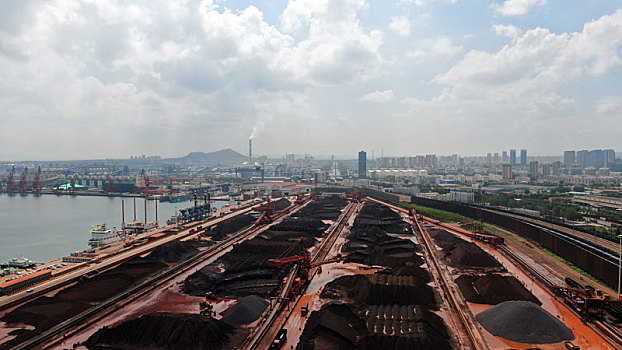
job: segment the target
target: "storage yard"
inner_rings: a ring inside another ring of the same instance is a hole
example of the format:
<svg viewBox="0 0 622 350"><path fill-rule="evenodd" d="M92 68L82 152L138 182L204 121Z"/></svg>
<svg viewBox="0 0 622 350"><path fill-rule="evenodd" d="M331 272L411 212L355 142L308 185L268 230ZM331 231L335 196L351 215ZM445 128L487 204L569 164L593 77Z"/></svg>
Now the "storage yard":
<svg viewBox="0 0 622 350"><path fill-rule="evenodd" d="M615 311L616 302L583 290L582 285L570 286L547 277L537 268L528 268L524 257L503 245L503 239L474 234L353 193L345 198L306 196L303 201L284 198L256 206L252 212L242 212L166 242L118 264L1 311L0 349L54 348L103 349L388 349L563 349L574 345L579 349L620 349ZM587 300L602 313L582 310L575 300ZM605 327L604 316L611 321Z"/></svg>

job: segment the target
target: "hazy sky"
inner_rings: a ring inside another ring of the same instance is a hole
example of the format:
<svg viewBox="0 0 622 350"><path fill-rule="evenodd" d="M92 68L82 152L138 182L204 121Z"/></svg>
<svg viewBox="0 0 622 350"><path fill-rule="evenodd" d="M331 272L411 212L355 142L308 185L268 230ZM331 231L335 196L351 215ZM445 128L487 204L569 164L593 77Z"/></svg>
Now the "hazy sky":
<svg viewBox="0 0 622 350"><path fill-rule="evenodd" d="M354 156L359 149L392 155L432 153L484 154L511 148L527 148L530 154L560 154L563 149L622 148L622 3L618 0L387 0L195 1L43 1L1 0L0 5L0 159L39 159L121 157L140 154L170 156L230 147L246 154L249 136L254 136L254 154L312 153Z"/></svg>

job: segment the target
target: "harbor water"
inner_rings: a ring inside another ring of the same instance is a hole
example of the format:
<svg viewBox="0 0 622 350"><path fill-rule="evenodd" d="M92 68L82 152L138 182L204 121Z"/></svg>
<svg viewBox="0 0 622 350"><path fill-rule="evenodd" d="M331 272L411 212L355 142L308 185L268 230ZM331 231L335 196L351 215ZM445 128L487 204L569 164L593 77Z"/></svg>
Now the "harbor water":
<svg viewBox="0 0 622 350"><path fill-rule="evenodd" d="M122 219L122 200L125 200L125 221L129 222L134 220L134 198L56 195L27 196L0 194L0 262L5 262L11 258L24 256L38 262L45 262L68 255L72 252L88 249L89 230L96 224L106 223L108 227L121 229ZM194 205L191 201L176 203L158 203L158 221L162 227L176 211ZM136 220L144 221L145 199L136 198ZM147 221L155 221L155 201L150 199L147 203ZM215 201L212 206L219 208L229 203L224 201Z"/></svg>

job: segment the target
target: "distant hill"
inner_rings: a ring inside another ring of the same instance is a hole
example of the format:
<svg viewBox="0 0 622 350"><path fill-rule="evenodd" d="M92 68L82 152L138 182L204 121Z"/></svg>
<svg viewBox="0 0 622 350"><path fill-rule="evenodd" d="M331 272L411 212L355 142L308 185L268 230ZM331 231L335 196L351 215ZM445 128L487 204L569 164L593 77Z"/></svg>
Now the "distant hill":
<svg viewBox="0 0 622 350"><path fill-rule="evenodd" d="M180 158L175 158L168 160L180 163L184 163L191 164L189 163L200 164L230 164L244 162L248 157L234 150L229 148L221 150L207 153L203 152L192 152L185 156Z"/></svg>

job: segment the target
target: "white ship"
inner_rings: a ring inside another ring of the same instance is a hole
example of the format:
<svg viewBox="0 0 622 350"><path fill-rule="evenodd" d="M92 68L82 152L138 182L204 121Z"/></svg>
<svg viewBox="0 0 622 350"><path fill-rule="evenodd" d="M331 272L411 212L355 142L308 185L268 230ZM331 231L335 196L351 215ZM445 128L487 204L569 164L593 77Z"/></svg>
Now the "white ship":
<svg viewBox="0 0 622 350"><path fill-rule="evenodd" d="M106 223L99 225L89 231L91 236L89 240L88 239L88 244L93 248L103 246L116 241L120 239L119 235L116 233L114 227L112 230L106 227Z"/></svg>

